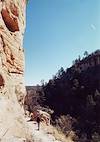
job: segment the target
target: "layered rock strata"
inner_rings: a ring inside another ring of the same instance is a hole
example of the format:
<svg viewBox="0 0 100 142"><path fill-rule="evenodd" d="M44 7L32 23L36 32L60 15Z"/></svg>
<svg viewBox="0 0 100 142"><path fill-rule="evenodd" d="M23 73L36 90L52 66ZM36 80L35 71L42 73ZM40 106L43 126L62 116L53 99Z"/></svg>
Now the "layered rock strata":
<svg viewBox="0 0 100 142"><path fill-rule="evenodd" d="M24 72L24 51L22 45L23 47L23 36L25 28L25 15L26 1L24 0L0 0L0 141L8 141L10 142L11 140L14 142L15 139L17 139L26 138L26 134L24 120L22 112L21 107L23 103L23 99L25 94L24 79L23 80Z"/></svg>

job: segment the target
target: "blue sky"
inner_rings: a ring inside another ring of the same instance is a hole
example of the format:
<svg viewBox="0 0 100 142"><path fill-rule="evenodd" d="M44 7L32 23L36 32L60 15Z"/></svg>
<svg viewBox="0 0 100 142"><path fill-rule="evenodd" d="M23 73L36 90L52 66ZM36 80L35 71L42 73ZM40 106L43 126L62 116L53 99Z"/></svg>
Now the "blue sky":
<svg viewBox="0 0 100 142"><path fill-rule="evenodd" d="M59 67L64 67L64 69L71 66L73 60L75 60L78 56L79 55L83 56L84 51L86 51L86 50L90 53L100 48L100 0L29 0L29 2L27 6L27 22L25 34L24 38L25 58L26 62L25 73L25 84L28 85L33 85L40 84L40 82L43 78L46 82L47 81L61 68Z"/></svg>

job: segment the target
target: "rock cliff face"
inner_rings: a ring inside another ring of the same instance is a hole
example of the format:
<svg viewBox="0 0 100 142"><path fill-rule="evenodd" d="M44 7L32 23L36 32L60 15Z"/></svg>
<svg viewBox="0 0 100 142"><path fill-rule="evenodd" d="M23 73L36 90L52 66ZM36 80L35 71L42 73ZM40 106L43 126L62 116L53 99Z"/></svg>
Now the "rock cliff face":
<svg viewBox="0 0 100 142"><path fill-rule="evenodd" d="M24 67L24 51L22 47L23 45L23 37L25 26L25 15L26 1L24 0L0 0L0 140L3 141L9 141L14 137L15 139L19 137L20 138L24 137L25 139L25 128L22 113L21 107L23 103L23 99L25 94L25 89L23 81Z"/></svg>
<svg viewBox="0 0 100 142"><path fill-rule="evenodd" d="M24 0L18 1L20 0L1 0L0 3L0 81L1 95L4 95L4 89L6 92L5 97L7 93L9 94L12 99L13 95L13 92L17 96L19 101L21 101L19 95L20 93L20 96L24 96L22 95L25 94L25 90L23 90L23 82L24 64L24 51L22 47L23 41L23 37L25 25L25 2ZM9 93L10 88L12 93ZM13 90L12 92L12 88L14 88Z"/></svg>
<svg viewBox="0 0 100 142"><path fill-rule="evenodd" d="M93 53L89 55L85 58L76 62L72 67L73 69L74 67L77 71L81 72L82 71L88 70L86 69L90 68L100 65L100 50L98 50Z"/></svg>

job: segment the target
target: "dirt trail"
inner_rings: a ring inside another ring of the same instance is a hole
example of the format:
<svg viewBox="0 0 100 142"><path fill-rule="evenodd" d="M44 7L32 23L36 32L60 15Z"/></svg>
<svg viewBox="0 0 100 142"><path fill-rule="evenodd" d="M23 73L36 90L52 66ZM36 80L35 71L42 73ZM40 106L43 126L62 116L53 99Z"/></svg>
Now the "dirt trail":
<svg viewBox="0 0 100 142"><path fill-rule="evenodd" d="M30 119L28 119L26 120L30 129L31 129L33 136L34 142L63 142L61 141L56 140L54 136L52 134L48 134L46 131L46 128L44 131L40 126L40 130L38 132L37 127L38 129L37 124L35 121L28 121Z"/></svg>

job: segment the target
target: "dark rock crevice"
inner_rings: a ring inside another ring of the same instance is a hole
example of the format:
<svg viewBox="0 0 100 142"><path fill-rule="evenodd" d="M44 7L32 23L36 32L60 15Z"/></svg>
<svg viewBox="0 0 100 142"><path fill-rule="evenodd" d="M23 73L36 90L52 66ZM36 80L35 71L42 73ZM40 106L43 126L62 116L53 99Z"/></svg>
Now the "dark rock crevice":
<svg viewBox="0 0 100 142"><path fill-rule="evenodd" d="M7 8L6 9L2 9L1 14L5 24L9 31L14 32L19 31L19 29L18 22L16 17L11 17L9 12ZM16 14L17 14L16 11L12 11Z"/></svg>
<svg viewBox="0 0 100 142"><path fill-rule="evenodd" d="M5 82L3 77L0 73L0 89L2 89L2 86L3 88L5 83L3 82Z"/></svg>

